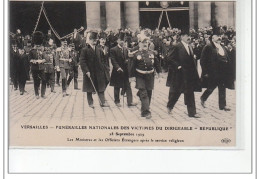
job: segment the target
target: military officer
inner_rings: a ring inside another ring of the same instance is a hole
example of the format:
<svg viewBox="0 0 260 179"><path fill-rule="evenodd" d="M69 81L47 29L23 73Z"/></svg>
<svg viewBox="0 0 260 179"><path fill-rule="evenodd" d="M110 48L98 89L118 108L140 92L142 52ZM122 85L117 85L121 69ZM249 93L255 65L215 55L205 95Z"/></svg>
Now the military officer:
<svg viewBox="0 0 260 179"><path fill-rule="evenodd" d="M55 79L55 54L52 48L51 50L51 47L45 47L45 51L43 55L43 56L46 61L44 64L45 66L44 70L46 78L46 83L47 81L51 88L51 92L53 93L56 93L54 89Z"/></svg>
<svg viewBox="0 0 260 179"><path fill-rule="evenodd" d="M158 74L158 76L160 76L161 70L160 64L154 52L154 51L149 50L149 38L144 35L140 38L139 46L139 50L134 54L133 70L135 70L136 83L136 87L138 90L137 96L138 95L141 101L141 116L146 118L149 119L151 118L150 105L152 93L152 91L154 87L154 80L155 70Z"/></svg>
<svg viewBox="0 0 260 179"><path fill-rule="evenodd" d="M74 43L70 44L70 49L71 49L70 53L72 60L71 64L69 65L71 65L71 69L69 75L68 82L67 80L67 85L68 87L73 78L74 80L74 88L75 90L79 90L78 85L78 73L79 61L79 57L78 53L75 49L75 46Z"/></svg>
<svg viewBox="0 0 260 179"><path fill-rule="evenodd" d="M67 42L65 39L63 42L62 40L62 46L59 48L57 48L56 55L55 63L57 71L59 71L60 69L62 81L62 89L63 97L68 96L67 91L66 93L67 85L67 77L71 68L70 64L72 61L71 57L70 50L68 47Z"/></svg>
<svg viewBox="0 0 260 179"><path fill-rule="evenodd" d="M39 98L39 92L40 82L41 84L41 96L44 100L46 97L45 98L46 84L46 80L44 71L44 67L45 59L43 58L43 54L44 48L42 45L44 37L43 33L39 31L38 31L33 34L33 42L35 45L33 49L29 52L29 60L31 64L31 68L32 76L34 81L34 85L35 95L38 100Z"/></svg>

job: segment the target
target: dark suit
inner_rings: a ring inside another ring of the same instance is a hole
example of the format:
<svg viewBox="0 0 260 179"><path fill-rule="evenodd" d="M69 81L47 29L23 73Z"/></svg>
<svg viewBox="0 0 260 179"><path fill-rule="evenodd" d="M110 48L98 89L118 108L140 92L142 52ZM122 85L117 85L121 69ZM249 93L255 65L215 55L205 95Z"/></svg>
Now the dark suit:
<svg viewBox="0 0 260 179"><path fill-rule="evenodd" d="M187 105L188 114L190 117L195 115L196 113L196 108L195 104L194 91L201 91L200 85L200 81L196 67L195 59L193 57L193 53L190 46L190 49L189 47L190 53L189 55L187 51L182 43L183 42L180 42L173 48L169 54L168 61L171 68L171 73L168 74L168 80L167 80L169 87L170 85L169 100L167 106L168 108L172 109L178 100L182 92L183 94L184 92L184 97L185 105ZM178 67L181 66L180 70Z"/></svg>
<svg viewBox="0 0 260 179"><path fill-rule="evenodd" d="M227 51L225 47L221 45L221 46L224 51L224 56L219 55L218 50L212 41L210 44L206 45L203 49L201 56L201 60L200 61L202 69L202 76L201 74L203 88L204 87L208 88L207 89L203 94L201 98L201 100L206 101L207 99L214 90L217 86L219 90L219 108L222 109L226 106L226 88L233 89L234 89L234 77L232 68L232 64Z"/></svg>
<svg viewBox="0 0 260 179"><path fill-rule="evenodd" d="M81 46L82 38L80 34L78 33L76 33L76 37L73 36L75 35L74 32L71 38L71 42L74 43L75 46L75 50L78 51L80 50Z"/></svg>
<svg viewBox="0 0 260 179"><path fill-rule="evenodd" d="M132 92L129 80L128 65L128 50L125 48L121 48L117 46L113 48L110 51L111 62L113 66L113 70L112 70L110 86L114 86L114 93L115 103L120 103L119 95L120 89L121 87L123 91L122 93L123 95L126 91L127 97L127 103L130 104L132 103ZM120 68L124 71L122 72L117 70Z"/></svg>
<svg viewBox="0 0 260 179"><path fill-rule="evenodd" d="M17 62L18 62L19 55L18 48L15 52L12 48L11 50L10 57L10 77L15 89L19 88L18 87L18 80L17 67L19 67Z"/></svg>
<svg viewBox="0 0 260 179"><path fill-rule="evenodd" d="M28 54L27 56L24 52L23 56L22 54L19 54L17 64L17 68L16 70L18 82L20 92L24 92L25 91L25 87L26 81L27 80L29 79L29 75L28 73L30 66L28 58Z"/></svg>
<svg viewBox="0 0 260 179"><path fill-rule="evenodd" d="M78 80L78 75L79 59L79 54L76 50L72 50L71 52L70 50L70 55L72 59L71 65L71 69L69 75L69 77L67 81L67 85L69 86L69 85L73 78L74 78L74 89L78 89L78 83L77 78Z"/></svg>
<svg viewBox="0 0 260 179"><path fill-rule="evenodd" d="M107 66L108 62L106 60L108 59L102 58L102 56L103 52L101 48L97 46L96 46L94 50L91 46L87 45L86 47L82 49L80 57L80 63L83 74L83 92L87 92L88 101L89 105L93 105L92 93L96 91L95 90L89 78L85 73L90 72L90 75L95 87L97 91L102 104L106 103L105 102L104 92L109 82L109 67Z"/></svg>

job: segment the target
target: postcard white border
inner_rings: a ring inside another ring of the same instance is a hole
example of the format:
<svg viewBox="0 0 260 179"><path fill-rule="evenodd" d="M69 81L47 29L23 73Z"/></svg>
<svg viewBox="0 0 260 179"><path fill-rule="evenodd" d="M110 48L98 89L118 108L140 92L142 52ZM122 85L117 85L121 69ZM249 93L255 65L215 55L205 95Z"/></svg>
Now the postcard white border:
<svg viewBox="0 0 260 179"><path fill-rule="evenodd" d="M238 61L244 64L238 64L241 68L238 77L243 79L243 84L236 84L243 86L237 90L237 100L244 102L243 106L237 105L237 110L242 114L238 116L246 120L237 120L241 129L241 136L237 132L238 142L242 137L244 142L239 144L241 150L70 150L22 149L12 149L9 151L10 163L12 163L11 170L19 173L23 172L30 173L38 172L45 173L65 173L69 172L76 173L163 173L250 173L252 169L251 152L251 113L253 116L251 109L251 58L251 0L237 0L237 21L236 25L237 31L238 57ZM8 96L4 95L4 100L5 112L4 110L5 130L5 171L7 171L8 142L7 117L8 112L7 105ZM8 25L7 16L5 12L5 32L6 34ZM8 35L4 35L4 40L6 44ZM5 55L4 59L6 59L8 53L5 47ZM5 95L7 91L7 81L5 82ZM3 68L7 69L7 63L5 63ZM16 175L5 175L12 178ZM24 175L22 176L30 179L30 176ZM5 1L5 10L7 7L7 1ZM7 72L5 69L5 76L7 76ZM63 176L65 178L74 176Z"/></svg>

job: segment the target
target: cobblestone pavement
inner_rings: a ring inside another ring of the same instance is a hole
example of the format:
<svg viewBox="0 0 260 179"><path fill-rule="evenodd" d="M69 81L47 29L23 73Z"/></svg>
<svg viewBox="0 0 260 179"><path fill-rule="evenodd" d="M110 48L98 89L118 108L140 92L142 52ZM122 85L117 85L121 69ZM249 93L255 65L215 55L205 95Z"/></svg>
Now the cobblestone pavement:
<svg viewBox="0 0 260 179"><path fill-rule="evenodd" d="M231 111L227 112L218 110L218 89L215 90L206 103L207 108L202 108L199 100L202 93L195 93L197 113L202 117L197 119L187 117L187 109L184 103L184 96L182 95L173 110L173 114L168 114L166 106L168 97L169 88L165 86L167 74L163 74L161 80L156 79L151 105L152 119L148 120L140 116L140 110L141 104L139 99L136 95L137 91L134 87L136 82L131 83L133 93L134 101L139 103L136 107L128 107L126 104L126 97L124 101L125 103L123 107L122 95L121 100L122 107L118 108L113 101L113 88L108 85L105 95L110 107L106 108L99 107L97 95L93 95L95 108L93 109L88 106L86 94L79 90L74 90L71 84L68 90L69 96L67 97L62 97L61 87L55 86L56 94L50 92L50 88L47 88L46 93L47 99L36 99L34 95L33 85L32 81L27 82L26 87L27 93L20 95L19 90L14 91L10 85L9 100L9 124L11 128L17 124L40 123L46 123L50 124L55 123L85 123L90 122L108 124L111 122L121 123L133 123L146 124L146 123L167 125L176 124L196 126L207 125L235 127L235 113L236 109L235 90L227 90L227 104ZM82 87L82 77L79 80L79 87Z"/></svg>
<svg viewBox="0 0 260 179"><path fill-rule="evenodd" d="M108 86L105 95L110 107L104 108L100 107L97 95L93 95L94 101L94 109L90 108L87 103L86 93L81 90L73 90L73 82L67 91L70 96L62 97L61 87L55 86L56 93L51 93L50 88L46 89L46 99L36 99L34 95L33 82L31 81L27 82L26 87L27 94L20 95L19 90L14 91L10 85L9 98L9 112L10 146L80 146L84 147L89 146L112 146L116 147L121 146L125 146L125 143L119 142L104 142L110 139L111 132L133 133L136 136L128 139L133 140L137 140L140 142L129 142L126 146L212 146L234 146L236 142L236 120L235 115L236 108L235 91L227 90L227 103L231 111L227 112L218 109L218 89L214 91L206 103L207 108L203 108L200 103L200 97L203 93L195 93L195 97L197 112L202 118L189 118L187 114L187 108L184 104L184 96L182 95L175 106L171 115L167 113L166 103L167 104L169 88L165 86L166 82L167 74L163 73L160 82L156 77L155 82L155 87L152 98L151 105L152 118L148 120L140 115L141 104L139 99L136 95L135 82L131 82L134 100L138 105L134 107L128 107L125 99L123 104L122 95L121 100L122 107L118 107L114 104L113 91L113 87ZM66 126L86 126L88 129L90 126L105 127L118 126L117 130L104 130L97 128L89 130L70 130L58 128ZM99 142L78 142L75 139L80 137L92 140L97 139ZM153 129L149 131L136 129L132 130L132 126L143 127L152 126ZM222 132L218 129L209 129L205 130L200 128L228 128ZM82 74L79 74L79 87L82 87ZM175 127L185 127L192 128L192 130L180 129L175 130ZM152 139L156 139L169 142L160 142L156 143L151 142ZM113 140L122 140L122 136L114 136ZM223 139L227 139L230 143L222 143ZM184 142L172 142L180 139ZM41 128L47 125L47 130ZM31 126L36 127L36 129L31 129ZM160 128L164 130L155 129Z"/></svg>

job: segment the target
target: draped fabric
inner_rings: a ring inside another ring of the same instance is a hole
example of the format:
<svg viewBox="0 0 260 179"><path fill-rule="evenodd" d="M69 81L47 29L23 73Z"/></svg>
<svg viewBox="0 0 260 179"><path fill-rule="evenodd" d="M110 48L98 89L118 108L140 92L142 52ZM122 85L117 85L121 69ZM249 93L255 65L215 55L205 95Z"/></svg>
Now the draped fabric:
<svg viewBox="0 0 260 179"><path fill-rule="evenodd" d="M86 14L85 3L84 1L80 2L51 2L47 1L43 3L46 10L47 15L52 25L61 37L68 34L72 32L74 28L80 28L81 26L86 27ZM41 6L42 1L36 2L24 2L10 1L10 31L15 33L16 29L20 29L23 35L31 34L33 30L36 23ZM43 14L42 14L39 22L37 30L42 31L45 35L50 28Z"/></svg>

